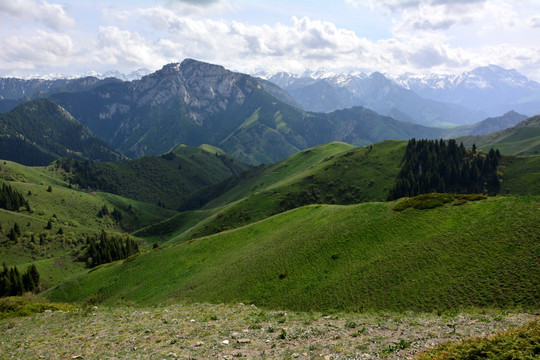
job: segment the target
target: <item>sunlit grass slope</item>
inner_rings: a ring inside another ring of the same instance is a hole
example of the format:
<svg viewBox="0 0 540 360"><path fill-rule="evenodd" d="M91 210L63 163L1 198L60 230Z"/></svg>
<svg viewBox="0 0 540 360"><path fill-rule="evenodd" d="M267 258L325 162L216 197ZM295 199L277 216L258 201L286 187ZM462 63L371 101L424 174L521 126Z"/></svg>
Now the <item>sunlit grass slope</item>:
<svg viewBox="0 0 540 360"><path fill-rule="evenodd" d="M317 205L302 207L236 230L159 248L121 262L108 265L70 279L44 295L55 301L82 301L93 295L108 304L118 303L157 304L177 302L245 302L267 307L303 310L343 309L356 311L375 310L424 310L481 307L511 307L538 308L540 296L540 270L538 262L540 230L539 197L499 197L473 202L454 202L429 210L406 209L402 211L393 211L396 202L362 204L349 206Z"/></svg>
<svg viewBox="0 0 540 360"><path fill-rule="evenodd" d="M303 151L285 160L264 168L253 176L248 176L236 186L204 207L213 210L214 214L187 231L182 233L172 241L203 236L239 227L300 206L319 203L324 204L349 204L372 201L381 201L386 199L389 189L393 184L398 173L406 144L404 141L386 141L366 147L355 147L342 143L330 143Z"/></svg>
<svg viewBox="0 0 540 360"><path fill-rule="evenodd" d="M458 139L458 141L462 141L466 147L471 147L473 143L480 149L487 152L491 148L498 149L502 154L513 155L536 155L540 154L540 116L536 115L521 122L515 126L501 131L479 136L466 136Z"/></svg>
<svg viewBox="0 0 540 360"><path fill-rule="evenodd" d="M109 232L119 232L132 231L152 224L173 216L176 212L111 194L79 191L70 188L63 178L63 173L54 166L44 167L30 167L7 161L0 161L0 182L8 183L13 189L21 193L29 202L30 210L12 211L0 209L0 260L11 266L17 265L20 271L34 263L41 275L41 282L46 288L84 269L84 264L75 262L77 253L84 242L85 236L105 230ZM115 208L123 213L121 222L116 222L109 216L98 217L98 213L105 206L111 211ZM8 235L16 223L22 232L16 242L10 241Z"/></svg>
<svg viewBox="0 0 540 360"><path fill-rule="evenodd" d="M502 194L527 195L540 195L540 155L536 155L534 156L502 156L501 168L502 178L500 192Z"/></svg>

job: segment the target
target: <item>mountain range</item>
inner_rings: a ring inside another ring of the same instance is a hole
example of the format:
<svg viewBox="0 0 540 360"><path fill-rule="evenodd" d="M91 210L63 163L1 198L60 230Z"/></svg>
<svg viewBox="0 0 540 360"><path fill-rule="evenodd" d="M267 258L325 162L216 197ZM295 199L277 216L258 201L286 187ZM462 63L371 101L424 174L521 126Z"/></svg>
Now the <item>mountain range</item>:
<svg viewBox="0 0 540 360"><path fill-rule="evenodd" d="M422 76L407 74L391 78L376 71L370 75L362 73L336 74L322 71L316 72L308 71L299 76L287 73L280 73L268 76L268 80L273 82L289 92L302 107L309 111L327 112L354 106L365 106L381 114L391 116L401 121L414 122L429 126L455 126L475 123L489 116L493 117L513 110L531 116L540 112L540 84L527 78L516 71L492 65L485 67L481 67L457 76L434 75Z"/></svg>
<svg viewBox="0 0 540 360"><path fill-rule="evenodd" d="M342 141L354 145L367 145L387 139L440 138L485 134L515 125L527 117L514 112L486 119L483 111L473 111L459 105L425 99L380 73L340 75L317 74L311 73L301 77L280 73L267 80L227 70L221 66L188 59L180 63L168 64L160 70L133 81L110 78L87 77L75 79L42 80L0 79L0 110L5 111L33 99L43 97L58 105L94 134L131 158L165 153L180 144L195 146L206 144L218 147L237 159L249 164L269 163L281 160L301 150L331 141ZM450 128L432 127L436 125L467 124ZM515 82L523 84L534 90L533 82ZM101 160L105 158L82 156L92 160ZM322 110L346 107L326 113ZM366 106L354 106L360 100ZM370 108L379 109L381 115ZM317 111L305 111L306 107Z"/></svg>
<svg viewBox="0 0 540 360"><path fill-rule="evenodd" d="M480 67L468 72L457 75L441 75L433 74L425 76L406 74L396 78L396 82L406 88L412 90L422 97L459 105L475 110L484 112L492 116L512 110L531 116L540 113L540 83L531 80L513 69L507 69L494 65Z"/></svg>
<svg viewBox="0 0 540 360"><path fill-rule="evenodd" d="M101 80L94 78L71 80L61 86L51 87L35 92L35 96L44 96L61 106L95 134L130 157L161 154L180 144L195 146L206 144L218 146L241 161L253 164L280 160L303 149L331 141L344 141L356 145L364 145L390 138L405 139L412 137L440 137L440 130L398 121L361 107L337 111L329 114L306 112L298 108L292 98L283 90L271 83L244 74L232 72L220 66L187 59L180 63L170 64L140 80L126 82L116 79Z"/></svg>

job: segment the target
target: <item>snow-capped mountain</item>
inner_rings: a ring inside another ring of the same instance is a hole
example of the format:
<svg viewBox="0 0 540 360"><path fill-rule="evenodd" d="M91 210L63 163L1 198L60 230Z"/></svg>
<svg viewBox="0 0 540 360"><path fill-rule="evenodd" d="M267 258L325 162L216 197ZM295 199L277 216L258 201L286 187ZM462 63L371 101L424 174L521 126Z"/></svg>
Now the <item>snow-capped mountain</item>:
<svg viewBox="0 0 540 360"><path fill-rule="evenodd" d="M278 73L268 79L290 93L293 98L306 110L317 112L330 112L335 110L359 106L367 107L381 114L391 116L398 120L417 123L430 126L451 126L469 124L485 118L487 114L477 111L472 111L457 105L444 103L420 97L414 92L401 86L396 82L379 72L375 72L370 75L360 72L338 74L322 71L315 72L307 71L301 75L296 75L285 73Z"/></svg>
<svg viewBox="0 0 540 360"><path fill-rule="evenodd" d="M494 65L480 67L468 72L457 75L439 75L435 74L423 75L405 74L393 79L400 85L415 92L425 98L457 104L485 112L492 116L513 110L530 115L540 113L540 83L531 80L514 69L507 69Z"/></svg>
<svg viewBox="0 0 540 360"><path fill-rule="evenodd" d="M93 75L100 79L108 78L113 77L121 80L128 81L138 80L145 76L146 76L152 73L152 71L148 69L144 68L139 69L131 72L127 74L119 72L120 71L109 71L102 74Z"/></svg>
<svg viewBox="0 0 540 360"><path fill-rule="evenodd" d="M113 77L125 81L129 81L141 79L143 77L153 72L149 69L143 68L139 69L126 74L116 70L106 71L108 72L101 73L91 70L81 73L69 75L59 73L39 74L31 74L22 76L12 77L5 77L8 78L15 78L25 80L46 80L50 81L57 80L71 80L89 77L94 77L100 79L100 80Z"/></svg>
<svg viewBox="0 0 540 360"><path fill-rule="evenodd" d="M382 114L392 116L400 120L420 123L425 125L436 126L469 124L480 120L488 116L497 116L512 110L529 115L540 114L540 84L529 79L515 70L508 70L495 65L490 65L457 75L443 75L439 74L417 75L408 73L394 78L375 72L370 75L360 72L354 72L339 74L324 70L306 71L300 75L277 73L267 79L287 90L307 111L328 112L358 105L368 107Z"/></svg>

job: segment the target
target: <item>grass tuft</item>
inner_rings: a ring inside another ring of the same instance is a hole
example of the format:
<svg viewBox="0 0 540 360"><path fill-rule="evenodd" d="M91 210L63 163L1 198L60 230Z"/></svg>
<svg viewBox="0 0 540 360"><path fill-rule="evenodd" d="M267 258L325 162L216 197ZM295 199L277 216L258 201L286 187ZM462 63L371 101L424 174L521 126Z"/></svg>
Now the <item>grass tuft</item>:
<svg viewBox="0 0 540 360"><path fill-rule="evenodd" d="M490 337L477 337L465 340L457 343L453 342L446 342L436 348L421 354L417 358L417 360L438 360L449 359L456 360L479 359L538 359L540 356L540 321L537 319L519 328L506 331Z"/></svg>
<svg viewBox="0 0 540 360"><path fill-rule="evenodd" d="M32 295L23 296L0 298L0 319L27 316L37 313L41 313L46 310L57 311L70 311L75 309L74 305L47 302Z"/></svg>

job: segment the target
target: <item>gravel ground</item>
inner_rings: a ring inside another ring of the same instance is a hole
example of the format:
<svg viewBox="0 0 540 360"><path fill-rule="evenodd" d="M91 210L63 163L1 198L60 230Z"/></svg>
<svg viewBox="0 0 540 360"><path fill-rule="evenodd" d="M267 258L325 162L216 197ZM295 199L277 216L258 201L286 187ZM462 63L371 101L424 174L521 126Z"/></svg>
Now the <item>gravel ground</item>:
<svg viewBox="0 0 540 360"><path fill-rule="evenodd" d="M534 319L532 314L489 311L437 314L405 313L399 314L299 313L263 310L251 305L220 305L197 304L193 305L174 305L150 308L112 307L90 307L69 312L51 311L27 317L0 320L0 359L229 359L238 358L261 359L412 359L418 353L445 341L456 341L473 336L485 336L519 326Z"/></svg>

